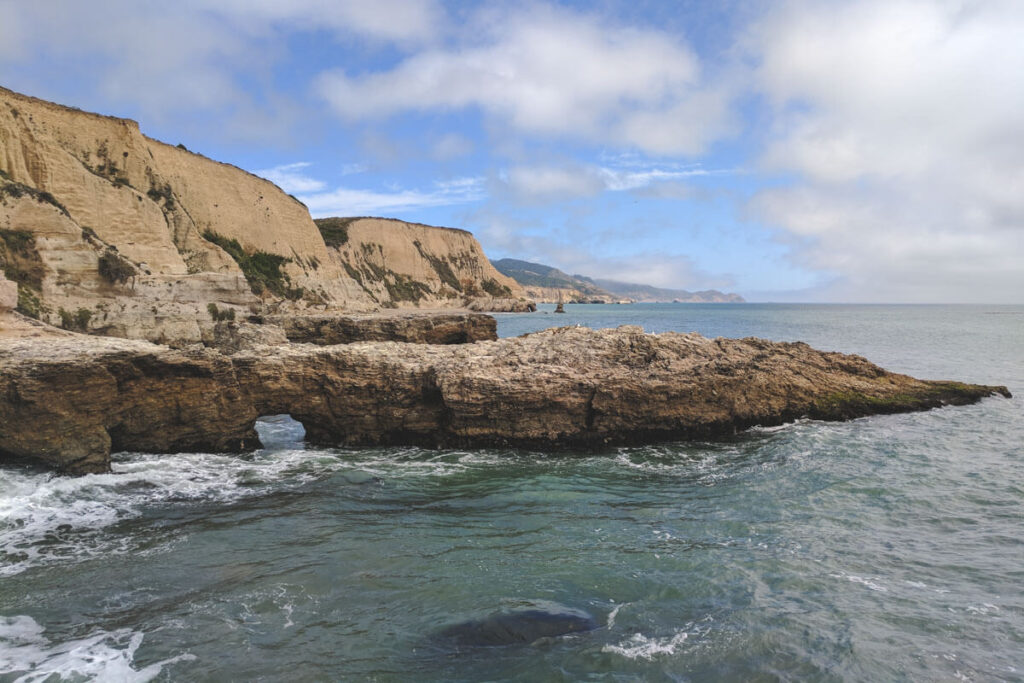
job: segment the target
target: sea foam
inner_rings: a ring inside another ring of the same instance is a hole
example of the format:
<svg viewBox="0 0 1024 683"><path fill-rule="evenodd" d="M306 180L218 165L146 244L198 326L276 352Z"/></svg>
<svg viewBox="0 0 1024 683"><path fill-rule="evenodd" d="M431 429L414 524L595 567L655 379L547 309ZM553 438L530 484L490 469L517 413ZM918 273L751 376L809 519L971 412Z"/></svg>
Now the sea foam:
<svg viewBox="0 0 1024 683"><path fill-rule="evenodd" d="M179 661L196 659L192 655L184 654L140 668L135 668L134 657L144 638L144 634L125 629L110 632L99 630L86 637L53 644L44 634L44 629L31 617L22 615L0 618L0 674L13 677L14 683L33 683L45 681L55 674L60 680L84 677L89 680L114 680L129 683L144 683L157 677L166 665Z"/></svg>

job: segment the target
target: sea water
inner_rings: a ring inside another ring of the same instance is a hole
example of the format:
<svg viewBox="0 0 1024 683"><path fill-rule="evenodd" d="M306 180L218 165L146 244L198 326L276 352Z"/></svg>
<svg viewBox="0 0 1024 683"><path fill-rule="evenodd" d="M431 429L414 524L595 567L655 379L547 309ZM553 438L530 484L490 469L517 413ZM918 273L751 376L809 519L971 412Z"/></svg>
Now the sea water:
<svg viewBox="0 0 1024 683"><path fill-rule="evenodd" d="M247 455L119 453L111 474L66 478L24 466L0 465L0 681L447 680L597 681L762 680L1024 680L1024 306L568 305L566 313L499 315L499 333L506 337L558 325L641 325L649 331L696 331L709 336L759 336L863 355L889 369L921 377L1009 385L1015 399L987 399L976 405L834 423L804 421L713 441L687 441L573 454L518 450L318 449L303 446L301 426L283 416L260 421L263 450ZM553 606L592 614L600 628L528 644L446 650L430 639L442 627L502 610Z"/></svg>

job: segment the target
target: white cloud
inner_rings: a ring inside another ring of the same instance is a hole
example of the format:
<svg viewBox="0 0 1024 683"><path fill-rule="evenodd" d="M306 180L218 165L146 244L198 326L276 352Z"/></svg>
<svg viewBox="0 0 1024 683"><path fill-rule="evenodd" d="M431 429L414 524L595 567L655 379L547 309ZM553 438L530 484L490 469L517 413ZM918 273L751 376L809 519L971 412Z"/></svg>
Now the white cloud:
<svg viewBox="0 0 1024 683"><path fill-rule="evenodd" d="M431 0L331 0L247 0L189 0L185 3L199 10L222 15L236 25L250 25L254 31L264 30L267 24L286 24L302 29L328 29L342 35L355 35L390 41L430 41L441 29L443 12L439 4Z"/></svg>
<svg viewBox="0 0 1024 683"><path fill-rule="evenodd" d="M766 169L796 172L795 185L764 191L753 203L754 212L795 236L795 257L806 267L835 273L839 278L831 293L838 298L862 300L1020 301L1024 284L1024 118L1024 4L1018 2L868 0L853 3L793 2L769 14L752 32L750 46L760 62L755 75L758 86L774 105L776 121L762 159Z"/></svg>
<svg viewBox="0 0 1024 683"><path fill-rule="evenodd" d="M683 190L682 180L692 177L723 173L729 171L710 171L694 165L686 166L668 164L667 167L644 166L637 162L632 162L624 167L618 167L575 164L515 166L502 172L493 184L500 193L509 195L515 201L528 204L536 204L591 197L606 191L637 191L638 196L657 198L681 198L690 194ZM655 189L663 186L664 192L659 192Z"/></svg>
<svg viewBox="0 0 1024 683"><path fill-rule="evenodd" d="M444 13L438 2L427 0L293 0L183 0L174 4L117 0L84 3L79 0L47 0L43 2L0 2L0 68L5 74L5 85L59 100L60 92L50 92L50 81L79 78L91 92L101 95L104 112L113 112L126 103L144 113L148 121L162 121L175 114L219 114L231 125L221 125L221 138L241 133L265 141L271 130L276 138L288 136L287 125L295 119L294 106L279 97L265 77L286 54L288 34L303 30L328 31L341 40L397 45L398 49L411 49L431 42L443 28Z"/></svg>
<svg viewBox="0 0 1024 683"><path fill-rule="evenodd" d="M309 162L297 162L268 169L258 170L253 173L274 183L287 193L305 193L318 192L326 188L326 183L303 174L301 171L311 165Z"/></svg>
<svg viewBox="0 0 1024 683"><path fill-rule="evenodd" d="M430 190L408 190L398 189L384 192L364 189L340 188L327 192L299 195L300 200L305 203L314 217L374 215L388 215L426 208L469 203L483 199L482 178L460 178L436 183Z"/></svg>
<svg viewBox="0 0 1024 683"><path fill-rule="evenodd" d="M468 155L472 153L474 149L474 145L472 141L461 135L454 133L448 133L436 140L432 148L432 156L435 160L442 161L447 161Z"/></svg>
<svg viewBox="0 0 1024 683"><path fill-rule="evenodd" d="M698 58L688 46L664 32L609 25L592 16L534 5L527 9L499 13L483 12L476 16L457 46L428 49L414 54L391 69L354 75L340 69L324 73L319 80L319 90L337 113L348 120L369 120L405 111L478 108L501 123L522 132L599 141L664 154L697 154L731 127L727 92L720 83L710 87L704 80Z"/></svg>

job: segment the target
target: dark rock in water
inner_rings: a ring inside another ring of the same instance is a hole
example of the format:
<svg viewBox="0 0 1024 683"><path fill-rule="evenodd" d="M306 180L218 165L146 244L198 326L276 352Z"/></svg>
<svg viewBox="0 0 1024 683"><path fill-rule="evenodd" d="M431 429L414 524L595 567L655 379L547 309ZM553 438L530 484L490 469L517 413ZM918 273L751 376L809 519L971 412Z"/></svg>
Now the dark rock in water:
<svg viewBox="0 0 1024 683"><path fill-rule="evenodd" d="M576 610L554 611L542 609L524 609L521 610L497 612L481 619L470 620L445 627L435 634L437 643L453 647L485 647L532 643L541 639L594 630L600 626L590 614Z"/></svg>

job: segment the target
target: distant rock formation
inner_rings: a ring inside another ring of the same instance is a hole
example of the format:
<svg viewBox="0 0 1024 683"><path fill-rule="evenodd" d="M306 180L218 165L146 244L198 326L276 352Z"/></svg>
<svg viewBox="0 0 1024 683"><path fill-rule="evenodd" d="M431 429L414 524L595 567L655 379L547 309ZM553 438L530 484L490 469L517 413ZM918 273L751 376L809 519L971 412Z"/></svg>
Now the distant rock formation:
<svg viewBox="0 0 1024 683"><path fill-rule="evenodd" d="M268 181L240 169L144 136L134 121L82 112L0 88L0 269L18 286L18 311L47 322L90 333L181 344L201 341L203 321L215 321L210 304L223 315L314 310L368 311L396 307L463 307L467 300L517 300L525 296L519 286L492 269L476 240L467 232L373 219L345 219L315 224L305 206Z"/></svg>
<svg viewBox="0 0 1024 683"><path fill-rule="evenodd" d="M745 303L744 297L734 293L724 293L717 290L694 291L659 288L647 285L623 282L599 278L594 278L593 282L607 290L617 297L626 298L641 303Z"/></svg>
<svg viewBox="0 0 1024 683"><path fill-rule="evenodd" d="M289 414L304 425L309 442L330 445L415 444L433 446L587 447L729 434L754 425L775 425L802 417L835 420L971 403L994 394L1010 395L1006 388L922 380L888 372L857 356L817 351L802 343L780 343L754 339L707 339L696 334L646 334L638 327L612 329L558 328L521 337L447 346L385 342L325 346L289 344L253 347L228 356L206 349L179 351L139 341L104 339L62 332L48 339L9 339L0 345L0 461L22 457L69 473L107 472L111 449L156 452L249 450L257 444L254 423L259 415Z"/></svg>
<svg viewBox="0 0 1024 683"><path fill-rule="evenodd" d="M744 299L738 294L709 290L695 292L658 288L647 285L628 283L579 275L569 275L558 269L550 266L507 258L493 262L496 269L518 282L529 297L544 303L555 303L561 300L571 303L621 303L626 302L655 303L743 303Z"/></svg>

